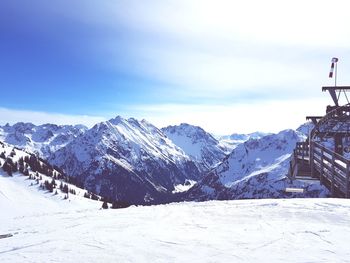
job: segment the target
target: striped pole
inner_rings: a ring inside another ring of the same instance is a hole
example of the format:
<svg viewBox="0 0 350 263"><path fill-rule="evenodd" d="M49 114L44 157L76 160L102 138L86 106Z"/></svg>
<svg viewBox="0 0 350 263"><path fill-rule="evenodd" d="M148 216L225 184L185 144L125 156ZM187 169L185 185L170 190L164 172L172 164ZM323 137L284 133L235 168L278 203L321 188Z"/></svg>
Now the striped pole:
<svg viewBox="0 0 350 263"><path fill-rule="evenodd" d="M331 68L329 74L329 78L333 78L333 73L336 73L334 74L335 76L335 85L336 87L337 75L337 66L338 58L333 57L331 61Z"/></svg>

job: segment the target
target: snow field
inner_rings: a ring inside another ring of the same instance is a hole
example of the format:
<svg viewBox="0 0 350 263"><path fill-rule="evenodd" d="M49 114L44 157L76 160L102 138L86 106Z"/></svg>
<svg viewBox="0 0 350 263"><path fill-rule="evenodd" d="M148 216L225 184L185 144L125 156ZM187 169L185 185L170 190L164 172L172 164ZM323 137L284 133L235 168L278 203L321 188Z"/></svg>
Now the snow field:
<svg viewBox="0 0 350 263"><path fill-rule="evenodd" d="M281 199L277 200L215 201L199 203L183 203L144 207L133 207L117 210L81 209L49 209L45 212L39 211L33 206L30 214L23 212L23 216L13 216L11 212L1 215L0 234L10 234L14 236L0 239L0 262L156 262L350 262L350 251L348 247L350 240L350 201L339 199ZM52 202L65 202L54 200Z"/></svg>

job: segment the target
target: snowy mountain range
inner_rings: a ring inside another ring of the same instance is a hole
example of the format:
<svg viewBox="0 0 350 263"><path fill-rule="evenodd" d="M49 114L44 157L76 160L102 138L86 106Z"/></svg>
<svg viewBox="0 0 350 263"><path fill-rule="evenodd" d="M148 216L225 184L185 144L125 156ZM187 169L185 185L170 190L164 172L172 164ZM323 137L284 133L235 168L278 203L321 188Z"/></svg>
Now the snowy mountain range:
<svg viewBox="0 0 350 263"><path fill-rule="evenodd" d="M64 125L46 124L37 126L31 123L24 123L20 122L13 125L12 126L8 124L4 126L0 126L0 141L2 141L24 149L37 154L44 158L48 158L50 155L70 142L79 135L83 133L87 130L87 127L80 125L70 126L72 125Z"/></svg>
<svg viewBox="0 0 350 263"><path fill-rule="evenodd" d="M305 140L306 136L301 132L290 130L284 130L277 134L273 134L265 136L259 139L250 139L242 144L238 145L220 164L209 172L205 177L186 193L185 200L200 200L262 198L276 198L296 196L299 197L313 197L326 196L329 194L326 188L314 182L303 182L297 181L290 183L286 176L289 166L289 162L290 156L295 146L296 142ZM304 189L304 194L293 194L284 192L286 187L299 187Z"/></svg>
<svg viewBox="0 0 350 263"><path fill-rule="evenodd" d="M29 123L18 123L12 126L8 125L0 127L0 139L6 142L36 154L63 170L77 185L111 200L121 200L136 204L148 204L169 202L179 200L196 200L229 199L292 196L283 190L289 184L285 177L289 163L289 157L297 141L303 140L310 127L304 124L296 131L288 130L275 134L256 133L248 134L234 134L224 137L219 140L199 127L187 124L182 124L159 129L145 120L125 119L119 116L108 121L100 123L89 129L83 126L60 126L49 124L37 126ZM307 189L305 196L324 196L328 193L321 187L314 184L301 183L297 186Z"/></svg>

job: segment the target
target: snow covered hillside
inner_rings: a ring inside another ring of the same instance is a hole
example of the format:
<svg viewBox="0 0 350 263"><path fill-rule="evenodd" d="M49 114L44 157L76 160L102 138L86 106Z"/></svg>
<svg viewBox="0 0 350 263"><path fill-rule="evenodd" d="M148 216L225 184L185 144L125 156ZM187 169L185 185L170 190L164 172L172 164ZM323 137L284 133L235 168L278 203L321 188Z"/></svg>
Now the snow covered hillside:
<svg viewBox="0 0 350 263"><path fill-rule="evenodd" d="M2 263L27 262L45 263L50 262L167 262L286 262L333 262L350 262L350 251L348 246L350 239L350 201L346 199L282 199L278 200L215 201L199 203L183 203L143 207L133 207L117 210L101 210L87 207L71 209L58 205L56 200L49 200L52 204L33 203L30 210L25 210L15 213L11 207L4 209L3 203L0 203L0 209L7 212L0 213L0 258ZM0 200L7 198L0 194Z"/></svg>
<svg viewBox="0 0 350 263"><path fill-rule="evenodd" d="M48 158L52 153L61 148L74 139L74 138L83 133L87 130L87 127L80 125L70 126L72 125L64 125L46 124L37 126L33 124L29 123L24 123L20 122L11 126L11 125L0 126L0 141L2 141L26 150L30 152L39 154L42 158Z"/></svg>
<svg viewBox="0 0 350 263"><path fill-rule="evenodd" d="M44 161L38 158L33 154L23 151L0 141L0 197L0 206L7 209L2 211L29 211L34 207L38 206L45 211L47 205L57 207L56 205L64 207L76 204L76 207L84 206L93 207L100 207L102 203L90 200L91 197L97 200L101 197L92 194L70 183L70 179ZM53 203L49 200L63 201L57 203Z"/></svg>
<svg viewBox="0 0 350 263"><path fill-rule="evenodd" d="M292 186L286 176L289 166L289 162L290 156L297 142L305 139L305 134L291 130L286 130L279 133L265 136L260 139L251 139L235 148L229 156L219 165L208 174L198 183L186 193L186 200L201 200L224 199L259 198L277 198L297 196L312 197L327 196L328 190L315 182L301 182L295 181ZM305 194L291 194L285 192L285 187L301 187L305 189Z"/></svg>
<svg viewBox="0 0 350 263"><path fill-rule="evenodd" d="M171 139L172 142L183 150L192 160L196 162L202 171L207 171L223 160L223 159L230 151L225 147L221 145L219 141L200 127L182 123L182 124L175 126L169 126L162 129L166 136Z"/></svg>
<svg viewBox="0 0 350 263"><path fill-rule="evenodd" d="M165 136L163 132L145 120L139 121L132 118L126 120L119 116L108 121L97 124L93 127L53 154L50 158L50 162L60 167L69 175L75 178L88 189L103 196L106 196L114 200L124 200L135 204L158 203L169 201L176 186L185 184L189 180L197 181L201 178L201 174L193 161L184 152Z"/></svg>

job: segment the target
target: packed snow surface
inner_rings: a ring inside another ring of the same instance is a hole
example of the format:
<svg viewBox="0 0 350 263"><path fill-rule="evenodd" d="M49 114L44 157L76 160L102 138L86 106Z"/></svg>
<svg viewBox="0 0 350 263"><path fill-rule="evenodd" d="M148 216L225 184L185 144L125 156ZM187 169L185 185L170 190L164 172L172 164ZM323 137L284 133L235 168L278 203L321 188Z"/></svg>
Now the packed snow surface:
<svg viewBox="0 0 350 263"><path fill-rule="evenodd" d="M213 201L198 203L181 203L143 207L132 207L116 210L103 210L88 206L64 207L66 200L48 199L44 202L36 204L34 195L23 211L14 210L9 206L4 206L6 199L15 205L18 200L9 200L9 196L0 195L1 202L0 227L0 262L7 262L131 262L307 262L350 262L350 234L350 200L342 199L298 199L227 201ZM57 205L45 204L51 201ZM38 194L35 198L42 198Z"/></svg>

